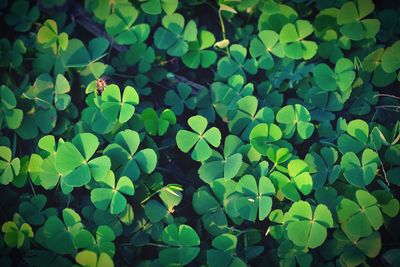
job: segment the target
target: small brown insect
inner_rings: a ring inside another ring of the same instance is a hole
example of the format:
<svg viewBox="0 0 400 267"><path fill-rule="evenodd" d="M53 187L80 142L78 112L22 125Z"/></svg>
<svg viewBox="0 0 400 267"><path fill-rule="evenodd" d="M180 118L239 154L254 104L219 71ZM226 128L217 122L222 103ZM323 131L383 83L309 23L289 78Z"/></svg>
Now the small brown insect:
<svg viewBox="0 0 400 267"><path fill-rule="evenodd" d="M96 80L96 86L97 94L101 95L107 85L107 82L108 78L106 77L100 77L100 78Z"/></svg>

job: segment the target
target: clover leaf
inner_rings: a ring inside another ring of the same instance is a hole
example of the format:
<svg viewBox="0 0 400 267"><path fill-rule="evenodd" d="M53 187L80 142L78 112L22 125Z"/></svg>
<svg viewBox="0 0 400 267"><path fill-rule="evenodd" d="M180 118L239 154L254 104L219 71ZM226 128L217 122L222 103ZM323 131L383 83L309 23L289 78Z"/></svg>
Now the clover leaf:
<svg viewBox="0 0 400 267"><path fill-rule="evenodd" d="M135 89L130 86L126 86L124 90L121 99L121 93L119 88L116 84L111 84L106 87L103 92L101 97L102 101L100 108L101 112L107 120L112 122L117 120L121 123L127 122L133 115L135 111L135 105L139 104L139 97Z"/></svg>
<svg viewBox="0 0 400 267"><path fill-rule="evenodd" d="M251 221L255 221L258 217L258 220L263 221L267 217L271 210L272 206L272 200L271 196L275 195L275 188L269 178L263 176L259 179L257 187L257 182L253 175L244 175L238 182L236 189L240 196L234 200L234 206L235 208L242 218Z"/></svg>
<svg viewBox="0 0 400 267"><path fill-rule="evenodd" d="M136 64L138 64L138 69L140 73L144 73L150 70L152 66L152 64L155 60L155 53L153 48L152 47L148 47L145 43L138 43L133 46L124 54L123 55L124 59L128 66L132 66Z"/></svg>
<svg viewBox="0 0 400 267"><path fill-rule="evenodd" d="M216 52L211 50L206 50L211 47L212 47L215 42L214 34L206 30L202 30L198 32L198 37L197 41L189 42L189 46L188 51L185 55L182 56L182 60L184 64L188 67L192 69L196 69L200 66L203 68L208 68L216 62L217 56Z"/></svg>
<svg viewBox="0 0 400 267"><path fill-rule="evenodd" d="M269 176L275 187L279 189L283 195L283 196L292 201L298 201L301 199L300 195L298 191L300 191L303 195L307 195L311 193L313 186L313 181L311 176L308 171L309 169L308 165L304 160L296 159L292 160L288 163L288 172L290 179L285 175L281 172L277 171L272 172Z"/></svg>
<svg viewBox="0 0 400 267"><path fill-rule="evenodd" d="M244 76L240 75L234 75L230 77L227 84L220 82L215 82L211 84L211 96L213 105L217 113L224 121L228 121L228 115L229 111L236 109L236 103L244 96L248 96L253 93L254 87L252 83L245 84L245 80Z"/></svg>
<svg viewBox="0 0 400 267"><path fill-rule="evenodd" d="M267 152L269 148L273 145L273 143L281 139L282 137L282 132L280 128L276 125L272 123L266 124L268 123L261 123L257 125L251 130L249 138L251 146L259 153L263 155L267 155Z"/></svg>
<svg viewBox="0 0 400 267"><path fill-rule="evenodd" d="M162 249L159 254L159 259L161 263L165 266L172 265L185 265L191 262L196 258L200 251L199 244L200 246L200 241L199 237L196 232L192 227L183 224L178 226L175 224L171 224L164 228L162 233L161 238L164 243L170 248Z"/></svg>
<svg viewBox="0 0 400 267"><path fill-rule="evenodd" d="M177 115L181 115L183 112L185 107L186 107L191 110L195 109L196 103L196 97L194 96L190 96L192 92L192 88L188 85L184 83L178 83L177 86L177 93L173 90L168 90L164 98L164 103L169 106L170 106L172 111Z"/></svg>
<svg viewBox="0 0 400 267"><path fill-rule="evenodd" d="M313 28L309 21L304 20L296 20L295 24L291 23L286 24L281 30L279 36L279 40L284 46L284 51L286 56L293 59L302 59L307 60L312 58L316 54L318 46L315 42L311 41L303 40L307 37L313 33Z"/></svg>
<svg viewBox="0 0 400 267"><path fill-rule="evenodd" d="M140 144L140 139L139 134L135 131L128 129L118 132L114 139L114 142L108 145L104 150L104 154L108 156L111 160L113 170L116 171L117 176L127 176L134 181L137 180L142 172L149 174L155 169L157 162L157 156L153 149L148 148L138 151L138 148Z"/></svg>
<svg viewBox="0 0 400 267"><path fill-rule="evenodd" d="M90 133L81 133L74 137L71 142L65 142L58 147L55 162L56 169L63 177L63 182L67 185L73 187L79 187L88 184L92 177L96 180L101 180L106 176L110 168L111 163L109 158L106 156L102 156L92 159L91 158L95 153L99 145L99 142L96 136Z"/></svg>
<svg viewBox="0 0 400 267"><path fill-rule="evenodd" d="M270 30L266 30L259 32L258 37L251 39L249 51L251 56L258 59L258 63L260 68L268 70L274 67L274 60L272 55L276 56L280 58L283 58L285 54L283 49L284 47L279 41L279 36L276 32Z"/></svg>
<svg viewBox="0 0 400 267"><path fill-rule="evenodd" d="M351 152L358 153L362 151L367 145L369 138L369 126L365 121L358 119L348 122L346 133L341 134L337 141L339 149L342 153Z"/></svg>
<svg viewBox="0 0 400 267"><path fill-rule="evenodd" d="M55 54L58 54L60 50L66 50L68 46L68 36L65 32L58 34L58 29L56 21L49 19L44 22L42 27L39 30L37 36L37 42L43 46L43 48L47 48L51 47Z"/></svg>
<svg viewBox="0 0 400 267"><path fill-rule="evenodd" d="M228 222L222 205L219 201L215 191L215 196L209 189L205 187L199 187L193 195L192 201L195 212L201 215L201 219L204 226L207 231L213 235L218 235L222 233L226 232ZM227 182L222 184L225 185L230 184ZM223 194L221 197L224 198Z"/></svg>
<svg viewBox="0 0 400 267"><path fill-rule="evenodd" d="M45 218L48 216L53 215L57 211L53 208L50 208L44 209L47 202L47 198L45 195L40 194L31 197L25 201L22 202L19 206L18 213L23 217L26 222L32 225L41 225L45 222Z"/></svg>
<svg viewBox="0 0 400 267"><path fill-rule="evenodd" d="M231 179L236 175L241 167L242 163L242 154L238 153L238 149L244 144L241 139L233 135L228 135L225 140L223 157L218 151L214 151L211 157L202 163L202 164L198 171L200 177L204 182L209 183L218 178L227 178Z"/></svg>
<svg viewBox="0 0 400 267"><path fill-rule="evenodd" d="M320 188L325 185L328 180L331 185L338 179L341 171L341 167L336 163L338 159L338 154L337 150L331 147L325 147L321 149L320 153L312 152L306 155L305 160L310 167L310 172L312 175L314 188Z"/></svg>
<svg viewBox="0 0 400 267"><path fill-rule="evenodd" d="M32 228L29 224L24 222L22 218L16 213L15 215L14 213L13 221L4 222L1 229L4 234L4 240L6 244L10 247L12 247L21 248L24 244L28 244L30 238L33 238L34 234Z"/></svg>
<svg viewBox="0 0 400 267"><path fill-rule="evenodd" d="M314 211L309 203L305 201L299 201L294 203L285 215L285 224L287 224L287 230L288 238L296 245L301 247L314 248L321 246L327 237L327 228L333 228L333 220L331 212L325 205L321 204L317 205Z"/></svg>
<svg viewBox="0 0 400 267"><path fill-rule="evenodd" d="M14 94L7 86L3 85L1 86L0 87L0 127L2 127L4 121L6 126L10 129L15 129L19 127L22 121L23 117L23 111L20 109L16 108L17 102Z"/></svg>
<svg viewBox="0 0 400 267"><path fill-rule="evenodd" d="M98 254L92 251L86 250L79 252L75 257L76 262L80 264L80 266L89 267L114 267L113 259L107 254L103 252L98 255Z"/></svg>
<svg viewBox="0 0 400 267"><path fill-rule="evenodd" d="M374 230L378 230L382 226L383 222L383 217L376 198L368 192L363 190L358 190L355 194L356 199L357 203L349 199L345 198L341 200L337 207L337 211L339 222L343 231L348 235L358 237L366 237L372 234Z"/></svg>
<svg viewBox="0 0 400 267"><path fill-rule="evenodd" d="M217 266L224 267L232 266L243 267L247 265L236 255L237 241L237 237L231 234L226 233L215 237L212 241L212 249L207 250L207 262L209 266L214 267L219 267Z"/></svg>
<svg viewBox="0 0 400 267"><path fill-rule="evenodd" d="M245 71L250 74L256 74L258 69L258 63L254 58L250 59L246 59L247 53L247 49L241 45L237 44L232 44L229 49L231 56L226 56L220 59L217 66L218 70L218 74L225 79L235 74L240 74L245 77Z"/></svg>
<svg viewBox="0 0 400 267"><path fill-rule="evenodd" d="M339 12L337 19L337 23L341 26L340 30L342 34L343 34L350 39L358 41L364 38L373 38L378 32L380 28L380 24L379 20L375 19L363 19L368 15L373 12L375 6L372 0L357 0L344 3Z"/></svg>
<svg viewBox="0 0 400 267"><path fill-rule="evenodd" d="M41 154L43 158L43 160L41 164L39 173L38 182L44 189L49 190L55 188L60 181L61 188L63 193L67 194L71 192L73 188L65 183L64 179L60 179L64 176L56 169L56 164L57 148L61 146L64 142L63 138L59 140L57 144L53 135L46 135L41 138L38 143L38 147L42 150Z"/></svg>
<svg viewBox="0 0 400 267"><path fill-rule="evenodd" d="M147 38L150 32L150 28L148 24L140 24L134 25L135 21L136 21L139 14L138 10L131 6L126 6L122 8L118 8L111 15L107 17L105 24L105 28L108 34L113 37L116 43L123 45L129 45L134 44L138 42L144 42Z"/></svg>
<svg viewBox="0 0 400 267"><path fill-rule="evenodd" d="M370 184L374 179L377 172L378 167L380 163L379 157L377 153L370 149L365 149L362 154L362 158L361 163L358 157L354 152L348 152L344 154L341 160L341 166L344 172L344 176L349 183L357 187L364 187Z"/></svg>
<svg viewBox="0 0 400 267"><path fill-rule="evenodd" d="M165 134L168 129L170 125L174 125L176 122L176 117L174 113L174 112L169 109L164 109L160 116L158 116L156 111L151 108L147 108L142 112L141 116L141 120L143 121L146 132L150 134L151 135L157 135L161 136Z"/></svg>
<svg viewBox="0 0 400 267"><path fill-rule="evenodd" d="M162 201L170 213L174 212L174 208L181 202L183 198L182 193L183 189L181 185L175 184L167 184L169 185L165 186L159 190L159 196Z"/></svg>
<svg viewBox="0 0 400 267"><path fill-rule="evenodd" d="M256 97L250 95L243 97L237 101L237 108L228 111L228 126L231 132L237 135L241 134L241 138L244 140L248 140L251 131L257 124L262 123L273 123L275 118L274 113L272 109L268 107L263 107L257 111L258 101Z"/></svg>
<svg viewBox="0 0 400 267"><path fill-rule="evenodd" d="M185 19L180 13L174 13L169 15L164 16L162 20L162 26L164 27L159 27L154 34L154 42L157 48L162 50L166 50L168 55L177 57L181 57L188 52L189 48L188 42L195 42L197 39L197 32L198 32L196 24L192 19L185 25Z"/></svg>
<svg viewBox="0 0 400 267"><path fill-rule="evenodd" d="M98 253L106 253L112 257L115 253L115 246L113 242L115 239L115 235L113 229L106 225L102 225L97 228L96 233L96 238L94 238L92 234L86 229L79 231L74 238L74 242L78 248L83 248L86 250L92 251Z"/></svg>
<svg viewBox="0 0 400 267"><path fill-rule="evenodd" d="M157 15L161 14L162 10L167 14L170 15L174 13L178 6L178 0L140 0L141 3L142 1L141 7L144 12L151 15Z"/></svg>
<svg viewBox="0 0 400 267"><path fill-rule="evenodd" d="M208 122L207 119L200 115L196 115L189 118L188 123L190 127L194 132L189 131L185 130L179 130L176 136L176 140L178 148L183 152L187 153L193 146L194 148L191 154L192 159L198 161L204 161L211 157L212 153L210 146L217 147L220 145L221 138L221 134L218 128L214 127L211 128L206 131L207 126Z"/></svg>
<svg viewBox="0 0 400 267"><path fill-rule="evenodd" d="M337 228L333 234L333 239L331 244L333 245L335 253L340 255L339 260L348 266L356 266L364 263L368 256L370 258L375 258L379 253L381 249L381 237L379 232L375 232L368 236L363 238L357 238L359 237L349 239L344 232Z"/></svg>
<svg viewBox="0 0 400 267"><path fill-rule="evenodd" d="M390 73L397 71L400 67L399 52L400 54L400 41L397 41L391 46L385 49L385 50L382 56L382 60L381 65L382 63L382 68L385 72Z"/></svg>
<svg viewBox="0 0 400 267"><path fill-rule="evenodd" d="M165 219L169 212L168 212L167 208L158 201L152 199L148 201L144 207L144 211L147 218L153 223L157 223Z"/></svg>
<svg viewBox="0 0 400 267"><path fill-rule="evenodd" d="M76 248L74 243L74 239L76 236L83 228L79 214L73 210L69 208L65 208L62 212L63 220L56 216L51 216L47 219L45 223L37 232L35 239L37 241L41 244L48 249L57 253L61 255L74 255L76 252Z"/></svg>
<svg viewBox="0 0 400 267"><path fill-rule="evenodd" d="M0 59L0 66L5 67L10 67L14 69L16 69L21 66L21 65L23 61L23 56L27 51L27 49L24 43L21 39L16 39L12 45L9 40L5 38L1 38L0 41L0 52L2 56Z"/></svg>
<svg viewBox="0 0 400 267"><path fill-rule="evenodd" d="M301 139L306 139L310 138L313 133L314 129L314 124L310 123L311 117L309 111L303 106L299 104L293 105L288 105L282 108L277 112L276 116L276 120L279 122L282 129L283 135L286 138L291 138L295 132L295 130Z"/></svg>
<svg viewBox="0 0 400 267"><path fill-rule="evenodd" d="M95 207L101 210L109 209L111 214L118 214L124 211L127 205L127 200L123 194L133 196L135 191L132 181L128 177L124 176L119 178L117 184L115 184L115 178L114 173L110 171L104 178L100 180L102 187L93 189L91 192L91 200Z"/></svg>
<svg viewBox="0 0 400 267"><path fill-rule="evenodd" d="M38 19L40 14L38 6L32 6L30 9L30 2L25 0L19 0L14 2L13 3L9 13L5 16L5 20L8 25L13 26L16 31L21 32L26 32L30 30L33 23Z"/></svg>
<svg viewBox="0 0 400 267"><path fill-rule="evenodd" d="M328 65L324 64L318 64L315 68L313 72L314 78L318 86L322 89L328 91L336 91L337 87L342 91L348 90L351 86L355 78L355 75L353 63L347 58L340 58L336 63L334 73Z"/></svg>
<svg viewBox="0 0 400 267"><path fill-rule="evenodd" d="M2 185L6 185L13 181L14 177L15 177L19 174L20 170L20 159L18 158L12 158L12 153L11 149L5 146L0 146L0 182Z"/></svg>

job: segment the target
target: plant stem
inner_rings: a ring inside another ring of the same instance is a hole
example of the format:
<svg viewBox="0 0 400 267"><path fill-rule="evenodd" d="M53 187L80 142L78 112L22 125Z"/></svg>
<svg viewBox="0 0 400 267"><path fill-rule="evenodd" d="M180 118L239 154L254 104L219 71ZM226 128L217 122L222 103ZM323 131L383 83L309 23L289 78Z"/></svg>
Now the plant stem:
<svg viewBox="0 0 400 267"><path fill-rule="evenodd" d="M225 27L224 22L222 16L222 11L220 8L218 11L218 14L220 22L222 32L223 40L224 40L228 39L226 37ZM225 48L227 53L228 54L230 58L231 57L228 46Z"/></svg>

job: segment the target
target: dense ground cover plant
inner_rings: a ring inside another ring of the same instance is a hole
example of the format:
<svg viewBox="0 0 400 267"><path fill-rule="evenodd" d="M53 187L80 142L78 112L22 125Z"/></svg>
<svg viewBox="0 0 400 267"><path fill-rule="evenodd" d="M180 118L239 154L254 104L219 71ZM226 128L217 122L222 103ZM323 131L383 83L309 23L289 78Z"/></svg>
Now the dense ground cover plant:
<svg viewBox="0 0 400 267"><path fill-rule="evenodd" d="M348 0L228 0L212 1L198 0L80 1L44 0L35 3L26 0L6 1L1 1L0 76L0 266L233 266L400 266L399 196L400 174L400 71L400 10L396 1Z"/></svg>

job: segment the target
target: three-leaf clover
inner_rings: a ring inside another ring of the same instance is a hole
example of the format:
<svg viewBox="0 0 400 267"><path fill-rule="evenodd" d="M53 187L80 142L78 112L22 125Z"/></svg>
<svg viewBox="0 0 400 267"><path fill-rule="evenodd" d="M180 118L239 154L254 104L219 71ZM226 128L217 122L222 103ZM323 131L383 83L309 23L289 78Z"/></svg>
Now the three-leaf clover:
<svg viewBox="0 0 400 267"><path fill-rule="evenodd" d="M58 54L60 50L66 50L68 45L68 34L64 32L58 34L58 29L56 21L49 19L44 22L42 27L39 30L37 36L37 42L43 46L43 48L47 48L51 47L53 51L54 54Z"/></svg>
<svg viewBox="0 0 400 267"><path fill-rule="evenodd" d="M208 266L215 267L226 267L230 266L245 267L246 265L240 258L236 256L237 241L237 237L231 234L225 233L226 234L219 235L214 238L212 242L212 249L207 250L207 260Z"/></svg>
<svg viewBox="0 0 400 267"><path fill-rule="evenodd" d="M237 211L240 215L243 218L250 221L255 221L257 218L261 221L265 219L271 211L272 205L272 200L271 196L275 195L275 188L269 178L262 176L259 178L258 185L256 179L251 175L244 175L238 182L236 187L236 191L240 194L234 201L234 206Z"/></svg>
<svg viewBox="0 0 400 267"><path fill-rule="evenodd" d="M263 155L267 155L267 152L269 148L273 145L273 143L281 139L282 137L282 132L280 128L276 125L272 123L261 123L257 125L251 130L249 137L251 146L258 152Z"/></svg>
<svg viewBox="0 0 400 267"><path fill-rule="evenodd" d="M166 109L158 116L157 112L152 108L146 108L141 114L141 120L142 120L147 133L151 135L157 135L161 136L165 134L168 129L170 125L174 125L176 122L176 117L173 111L169 109Z"/></svg>
<svg viewBox="0 0 400 267"><path fill-rule="evenodd" d="M342 34L343 34L350 39L356 41L361 40L364 38L373 38L378 32L380 28L380 21L377 19L363 19L374 11L374 5L373 1L369 0L357 0L355 1L351 1L344 3L339 12L337 19L337 23L341 26L340 30Z"/></svg>
<svg viewBox="0 0 400 267"><path fill-rule="evenodd" d="M174 265L185 265L189 263L194 260L200 251L199 244L200 246L200 240L198 235L195 230L191 227L183 224L178 226L175 224L171 224L164 228L162 233L161 238L164 243L171 247L164 249L162 249L159 254L159 259L161 263L165 266Z"/></svg>
<svg viewBox="0 0 400 267"><path fill-rule="evenodd" d="M304 161L299 159L295 159L290 161L288 165L288 172L290 179L285 175L279 171L275 171L270 174L269 177L274 184L276 188L278 188L285 197L292 201L298 201L301 199L300 195L298 191L300 191L303 195L307 195L311 193L313 186L313 181L311 176L308 171L309 169L308 164Z"/></svg>
<svg viewBox="0 0 400 267"><path fill-rule="evenodd" d="M35 239L48 249L62 255L68 254L69 255L74 255L76 252L76 247L74 243L74 239L79 232L83 230L83 226L79 214L73 210L69 208L65 208L62 212L62 216L63 220L56 216L51 216L47 219L45 223L37 232Z"/></svg>
<svg viewBox="0 0 400 267"><path fill-rule="evenodd" d="M74 137L71 142L66 142L58 146L55 162L56 169L63 177L63 182L67 185L73 187L79 187L88 184L92 177L96 180L101 180L107 175L111 165L110 159L106 156L102 156L92 159L91 159L95 153L99 145L98 137L90 133L81 133Z"/></svg>
<svg viewBox="0 0 400 267"><path fill-rule="evenodd" d="M281 30L279 35L279 39L280 43L284 44L284 51L286 56L293 59L302 59L307 60L312 58L316 54L318 47L315 42L311 41L303 40L307 37L312 34L313 30L313 26L309 21L303 20L296 20L295 24L291 23L286 24Z"/></svg>
<svg viewBox="0 0 400 267"><path fill-rule="evenodd" d="M193 146L194 148L191 154L192 159L199 161L204 161L211 157L212 153L210 146L217 147L220 145L221 139L221 134L218 128L214 127L211 128L206 131L208 123L207 119L200 115L196 115L189 118L188 123L190 127L194 132L189 131L185 130L179 130L176 136L176 140L178 148L183 152L187 153Z"/></svg>
<svg viewBox="0 0 400 267"><path fill-rule="evenodd" d="M162 22L163 27L159 27L154 34L154 42L157 48L162 50L166 50L167 54L171 56L180 57L187 53L189 49L189 45L188 42L195 42L197 39L197 32L198 32L196 24L192 19L185 25L185 19L181 14L177 13L172 13L174 14L167 15L163 17Z"/></svg>
<svg viewBox="0 0 400 267"><path fill-rule="evenodd" d="M135 131L128 129L127 130L121 131L114 137L114 142L108 145L104 150L104 154L110 157L113 169L119 177L127 176L134 181L139 178L141 171L148 174L152 172L155 168L157 163L157 156L153 149L148 148L138 151L140 140L139 134Z"/></svg>
<svg viewBox="0 0 400 267"><path fill-rule="evenodd" d="M180 115L184 112L184 107L186 107L191 110L195 109L196 103L196 97L194 96L190 96L192 92L192 88L188 85L184 83L178 83L177 88L177 92L173 91L175 90L170 90L165 94L164 101L165 104L171 107L171 109L176 115Z"/></svg>
<svg viewBox="0 0 400 267"><path fill-rule="evenodd" d="M297 246L309 248L315 248L323 244L327 236L327 228L333 228L333 220L332 215L327 206L320 204L316 207L314 211L309 203L305 201L299 201L293 204L285 216L285 224L287 224L287 230L288 238Z"/></svg>
<svg viewBox="0 0 400 267"><path fill-rule="evenodd" d="M188 67L192 69L196 69L200 66L203 68L207 68L214 64L217 58L216 52L211 50L206 50L211 47L212 47L215 42L215 36L210 32L205 30L201 30L198 35L198 40L194 42L189 42L189 49L187 53L181 57L184 64Z"/></svg>
<svg viewBox="0 0 400 267"><path fill-rule="evenodd" d="M344 172L344 176L349 183L357 187L364 187L370 184L374 179L376 175L378 167L380 163L379 157L377 153L370 149L365 149L362 154L362 158L360 163L359 157L353 152L348 152L344 154L341 160L341 166Z"/></svg>
<svg viewBox="0 0 400 267"><path fill-rule="evenodd" d="M106 253L102 252L98 255L98 254L92 251L88 250L84 250L76 254L75 258L76 262L80 264L80 266L89 267L114 267L114 263L112 257Z"/></svg>
<svg viewBox="0 0 400 267"><path fill-rule="evenodd" d="M347 126L346 133L341 134L338 139L338 145L340 152L344 153L349 152L359 153L367 146L369 138L369 126L365 121L358 119L349 122Z"/></svg>
<svg viewBox="0 0 400 267"><path fill-rule="evenodd" d="M128 177L124 176L119 178L117 184L115 184L115 174L111 171L100 181L103 187L93 189L91 192L91 201L97 208L101 210L105 210L109 208L111 214L118 214L125 210L127 204L127 200L123 194L133 196L135 191L132 181Z"/></svg>
<svg viewBox="0 0 400 267"><path fill-rule="evenodd" d="M11 149L5 146L0 146L0 184L5 185L6 185L13 181L14 177L15 177L19 174L20 170L20 159L18 158L12 158L12 153Z"/></svg>
<svg viewBox="0 0 400 267"><path fill-rule="evenodd" d="M10 9L10 13L5 16L5 20L8 25L13 26L16 31L21 32L25 32L29 31L33 23L38 19L40 14L39 7L35 5L30 8L30 2L25 0L18 0L13 3Z"/></svg>
<svg viewBox="0 0 400 267"><path fill-rule="evenodd" d="M4 121L8 128L11 129L15 129L19 127L22 121L23 117L23 111L20 109L16 108L17 102L14 94L7 86L3 85L0 88L0 127L2 127Z"/></svg>
<svg viewBox="0 0 400 267"><path fill-rule="evenodd" d="M223 157L218 151L214 151L211 157L202 163L202 164L198 171L200 178L207 183L210 183L214 180L218 178L227 178L231 179L236 175L241 167L242 163L242 157L241 153L238 153L238 149L244 144L241 139L233 135L228 135L225 140Z"/></svg>
<svg viewBox="0 0 400 267"><path fill-rule="evenodd" d="M123 6L125 7L118 8L111 15L107 17L105 24L105 28L108 34L113 37L116 43L123 45L129 45L134 44L138 42L144 42L147 38L150 32L150 28L148 24L142 24L134 25L135 21L136 21L139 14L138 10L132 6Z"/></svg>
<svg viewBox="0 0 400 267"><path fill-rule="evenodd" d="M217 66L218 70L218 74L225 79L232 76L234 74L240 74L243 76L245 75L244 71L250 74L256 74L258 69L258 64L255 58L246 59L247 53L247 49L241 45L237 44L232 44L229 49L231 56L226 56L220 59Z"/></svg>
<svg viewBox="0 0 400 267"><path fill-rule="evenodd" d="M113 122L118 120L120 123L124 123L128 121L133 115L135 111L135 105L139 104L139 97L135 89L131 86L126 86L124 90L121 99L121 94L120 89L117 85L111 84L106 87L103 92L101 98L102 101L100 107L101 112L106 119Z"/></svg>
<svg viewBox="0 0 400 267"><path fill-rule="evenodd" d="M20 215L16 213L15 215L14 213L13 221L9 221L2 224L2 228L1 229L4 234L4 240L6 244L10 247L13 247L20 248L25 244L27 244L27 241L34 236L33 230L29 224L24 222Z"/></svg>
<svg viewBox="0 0 400 267"><path fill-rule="evenodd" d="M74 238L74 242L78 248L84 248L84 249L99 253L106 253L111 256L113 256L115 252L115 246L113 242L115 239L115 235L113 229L106 225L101 225L97 228L95 238L93 236L91 232L85 229L78 232Z"/></svg>
<svg viewBox="0 0 400 267"><path fill-rule="evenodd" d="M285 54L283 49L284 47L279 41L279 36L276 32L269 30L266 30L259 32L258 37L251 39L249 51L251 56L258 59L258 63L260 68L265 69L269 69L273 68L275 63L272 55L276 56L280 58L283 58Z"/></svg>
<svg viewBox="0 0 400 267"><path fill-rule="evenodd" d="M337 207L337 211L339 222L343 231L347 234L351 236L360 237L365 237L370 235L381 227L383 223L383 217L376 198L368 192L363 190L359 190L355 192L356 202L346 198L342 199Z"/></svg>
<svg viewBox="0 0 400 267"><path fill-rule="evenodd" d="M211 97L213 105L217 113L224 121L228 121L228 115L230 111L236 109L236 105L239 100L245 96L248 96L252 94L254 90L254 87L252 83L245 84L245 80L244 76L240 75L234 75L228 79L227 84L220 82L215 82L211 84Z"/></svg>
<svg viewBox="0 0 400 267"><path fill-rule="evenodd" d="M312 152L306 156L305 160L310 167L310 172L313 178L313 184L314 188L319 188L325 185L328 180L330 184L334 183L338 179L341 169L341 167L336 163L338 159L338 151L331 147L325 147L321 149L320 153Z"/></svg>
<svg viewBox="0 0 400 267"><path fill-rule="evenodd" d="M162 10L167 14L169 15L173 13L177 9L179 0L140 0L141 4L141 7L144 12L151 15L157 15L161 14Z"/></svg>
<svg viewBox="0 0 400 267"><path fill-rule="evenodd" d="M299 104L294 105L288 105L280 109L276 115L276 119L282 127L283 134L285 138L291 138L296 131L302 140L310 138L314 131L314 125L310 122L311 116L308 110L303 106Z"/></svg>
<svg viewBox="0 0 400 267"><path fill-rule="evenodd" d="M342 91L348 90L351 86L355 78L354 65L349 59L345 58L340 58L336 63L334 72L328 65L323 63L316 66L313 72L314 79L319 88L326 91L336 91L337 87Z"/></svg>
<svg viewBox="0 0 400 267"><path fill-rule="evenodd" d="M236 102L237 105L236 109L230 110L228 113L228 126L231 132L232 133L237 135L241 134L241 138L248 141L251 130L260 123L273 123L275 117L274 113L272 109L268 107L263 107L257 111L258 104L258 100L255 96L249 95L243 97Z"/></svg>

